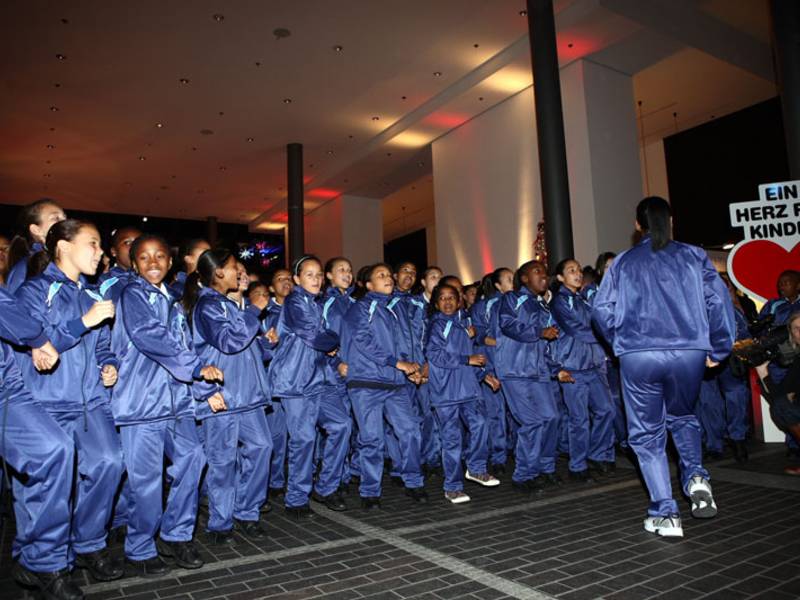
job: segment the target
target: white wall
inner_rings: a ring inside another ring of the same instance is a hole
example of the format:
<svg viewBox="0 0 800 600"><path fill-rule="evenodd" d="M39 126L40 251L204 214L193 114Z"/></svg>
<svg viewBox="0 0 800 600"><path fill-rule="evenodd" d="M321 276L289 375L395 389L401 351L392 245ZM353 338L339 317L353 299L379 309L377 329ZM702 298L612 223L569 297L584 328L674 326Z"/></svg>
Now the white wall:
<svg viewBox="0 0 800 600"><path fill-rule="evenodd" d="M329 258L342 255L343 231L342 222L343 205L342 198L338 197L322 205L304 217L305 252L317 255L324 262Z"/></svg>
<svg viewBox="0 0 800 600"><path fill-rule="evenodd" d="M382 209L380 200L354 196L340 196L343 205L341 235L343 240L342 247L342 254L350 259L355 268L383 260L383 242Z"/></svg>
<svg viewBox="0 0 800 600"><path fill-rule="evenodd" d="M643 149L640 149L641 174L643 183L642 190L643 196L651 195L661 196L669 201L669 194L666 163L663 139L657 139L647 143ZM645 167L645 154L647 161Z"/></svg>

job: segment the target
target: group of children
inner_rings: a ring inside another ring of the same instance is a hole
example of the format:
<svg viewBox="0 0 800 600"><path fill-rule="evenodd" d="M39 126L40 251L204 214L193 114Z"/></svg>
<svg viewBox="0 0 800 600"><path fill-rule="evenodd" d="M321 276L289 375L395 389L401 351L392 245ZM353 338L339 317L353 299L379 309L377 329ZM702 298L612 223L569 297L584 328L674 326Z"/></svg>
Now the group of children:
<svg viewBox="0 0 800 600"><path fill-rule="evenodd" d="M88 569L96 580L109 581L124 575L107 551L108 528L125 526L125 554L129 568L143 575L161 575L169 569L164 557L182 568L199 568L204 562L192 543L199 501L208 501L208 538L215 544L234 544L233 529L254 540L266 536L259 516L283 498L286 513L296 519L314 518L310 499L334 511L346 510L348 486L356 481L362 509L379 509L384 468L412 501L426 504L425 476L442 473L445 499L455 504L468 502L464 479L486 487L496 487L510 455L514 456L513 488L528 495L563 483L554 468L560 451L569 455L569 478L582 483L614 470L614 445L627 440L617 366L592 328L591 309L598 282L584 284L582 265L570 258L556 265L554 282L541 262L529 260L514 271L500 267L466 290L458 278L429 266L418 281L414 264L364 266L355 275L350 261L340 256L324 263L309 254L274 272L268 282L252 281L235 255L197 239L181 249L176 276L169 244L162 237L127 227L114 232L110 252L116 265L96 278L103 253L100 234L92 223L71 219L50 199L23 208L21 234L11 245L5 288L0 288L2 448L15 495L17 580L60 598L82 598L81 592L65 575L72 565ZM598 277L615 257L602 255Z"/></svg>

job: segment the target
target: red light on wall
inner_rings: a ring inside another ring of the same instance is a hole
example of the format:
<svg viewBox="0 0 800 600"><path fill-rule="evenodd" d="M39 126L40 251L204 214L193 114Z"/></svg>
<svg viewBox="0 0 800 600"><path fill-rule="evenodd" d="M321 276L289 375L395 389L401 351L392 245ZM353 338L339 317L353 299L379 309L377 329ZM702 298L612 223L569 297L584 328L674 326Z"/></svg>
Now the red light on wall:
<svg viewBox="0 0 800 600"><path fill-rule="evenodd" d="M288 223L288 212L282 211L270 216L269 219L271 222L282 223Z"/></svg>
<svg viewBox="0 0 800 600"><path fill-rule="evenodd" d="M308 196L313 198L328 199L332 199L338 197L342 192L338 190L330 188L326 188L320 187L312 190L307 193Z"/></svg>
<svg viewBox="0 0 800 600"><path fill-rule="evenodd" d="M439 112L434 112L423 119L423 122L436 126L450 129L460 126L470 118L463 114L443 112Z"/></svg>

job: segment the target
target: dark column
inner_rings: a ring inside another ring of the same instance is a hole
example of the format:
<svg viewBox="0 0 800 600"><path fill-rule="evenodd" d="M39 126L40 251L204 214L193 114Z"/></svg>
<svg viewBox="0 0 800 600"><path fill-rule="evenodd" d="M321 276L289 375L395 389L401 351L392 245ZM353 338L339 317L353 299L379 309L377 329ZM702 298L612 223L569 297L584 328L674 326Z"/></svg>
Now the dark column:
<svg viewBox="0 0 800 600"><path fill-rule="evenodd" d="M209 243L212 247L216 246L218 238L218 221L217 217L209 216L207 219L207 239Z"/></svg>
<svg viewBox="0 0 800 600"><path fill-rule="evenodd" d="M289 143L287 147L287 153L288 179L287 183L288 195L287 201L288 209L288 252L287 256L290 263L304 254L304 225L303 190L302 143Z"/></svg>
<svg viewBox="0 0 800 600"><path fill-rule="evenodd" d="M529 35L531 49L540 174L545 224L545 238L548 254L548 263L552 267L565 258L572 257L574 253L562 108L553 5L552 0L527 0Z"/></svg>
<svg viewBox="0 0 800 600"><path fill-rule="evenodd" d="M771 9L773 36L773 48L777 78L781 99L784 127L784 133L787 150L791 180L800 180L800 2L796 0L771 0Z"/></svg>

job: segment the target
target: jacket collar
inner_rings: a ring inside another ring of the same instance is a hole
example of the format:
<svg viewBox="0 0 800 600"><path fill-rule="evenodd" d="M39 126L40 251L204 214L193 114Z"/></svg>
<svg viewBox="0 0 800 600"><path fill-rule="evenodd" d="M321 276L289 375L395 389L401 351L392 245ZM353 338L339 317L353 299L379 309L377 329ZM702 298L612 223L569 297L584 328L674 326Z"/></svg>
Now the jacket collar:
<svg viewBox="0 0 800 600"><path fill-rule="evenodd" d="M43 274L48 280L58 282L64 284L69 284L74 285L80 288L84 288L86 285L86 280L85 276L81 274L77 283L70 279L52 260L47 266L43 272Z"/></svg>

